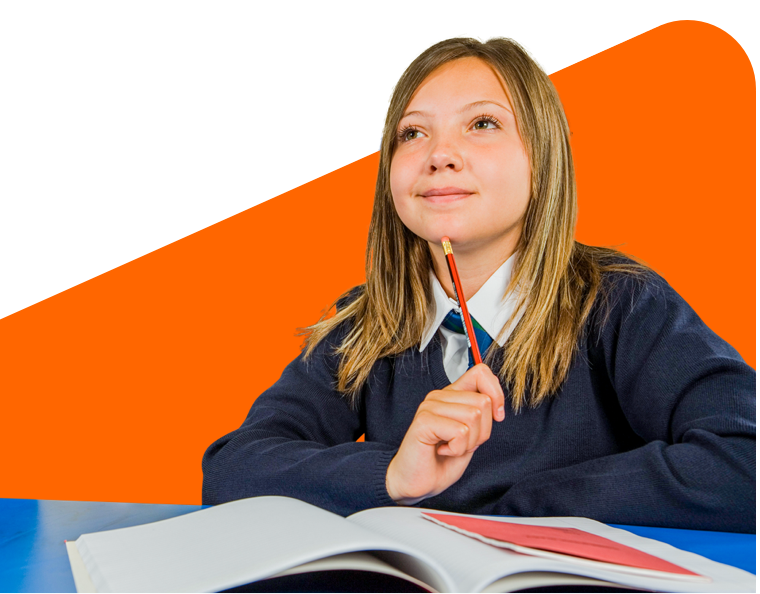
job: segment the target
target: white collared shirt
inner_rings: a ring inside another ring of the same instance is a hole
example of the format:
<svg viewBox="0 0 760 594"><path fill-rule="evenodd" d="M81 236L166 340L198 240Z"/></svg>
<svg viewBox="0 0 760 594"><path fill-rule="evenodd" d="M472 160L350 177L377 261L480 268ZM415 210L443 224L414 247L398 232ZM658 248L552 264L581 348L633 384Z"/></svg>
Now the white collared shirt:
<svg viewBox="0 0 760 594"><path fill-rule="evenodd" d="M479 322L492 339L496 339L517 305L517 296L514 291L502 299L511 278L516 254L514 254L500 266L479 290L466 302L470 315ZM421 351L425 349L436 332L440 332L443 354L444 369L450 381L455 381L467 371L469 359L466 336L442 327L441 323L452 309L457 310L456 301L448 297L432 269L430 272L435 302L435 316L423 334L419 349ZM499 346L503 346L522 315L522 310L512 322L506 333L498 342Z"/></svg>

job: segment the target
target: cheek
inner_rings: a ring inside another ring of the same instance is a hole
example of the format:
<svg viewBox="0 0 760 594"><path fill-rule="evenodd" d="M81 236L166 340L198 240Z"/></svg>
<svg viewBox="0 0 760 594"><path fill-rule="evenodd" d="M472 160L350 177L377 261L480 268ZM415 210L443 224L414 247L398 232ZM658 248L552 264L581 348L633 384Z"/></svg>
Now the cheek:
<svg viewBox="0 0 760 594"><path fill-rule="evenodd" d="M412 182L408 165L403 159L394 157L391 163L390 174L390 187L394 203L396 206L397 210L402 210L411 190Z"/></svg>
<svg viewBox="0 0 760 594"><path fill-rule="evenodd" d="M498 158L483 161L483 176L486 182L495 193L504 195L511 202L517 205L527 201L529 197L531 185L531 174L528 159L521 147L516 147L503 152Z"/></svg>
<svg viewBox="0 0 760 594"><path fill-rule="evenodd" d="M515 178L517 183L522 190L529 195L532 183L530 163L526 152L522 145L514 151L513 160L513 165Z"/></svg>

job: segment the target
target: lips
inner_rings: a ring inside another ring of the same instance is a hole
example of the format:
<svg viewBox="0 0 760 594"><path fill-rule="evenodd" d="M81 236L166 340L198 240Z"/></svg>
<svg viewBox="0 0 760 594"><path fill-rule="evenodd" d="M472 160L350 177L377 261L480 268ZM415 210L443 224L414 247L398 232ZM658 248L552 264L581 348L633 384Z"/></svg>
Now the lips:
<svg viewBox="0 0 760 594"><path fill-rule="evenodd" d="M421 194L423 197L444 196L464 195L468 195L473 193L469 191L461 188L453 187L446 187L442 188L435 188L427 191Z"/></svg>
<svg viewBox="0 0 760 594"><path fill-rule="evenodd" d="M473 194L473 192L457 187L445 187L441 188L433 188L421 194L420 195L430 202L441 204L463 199Z"/></svg>

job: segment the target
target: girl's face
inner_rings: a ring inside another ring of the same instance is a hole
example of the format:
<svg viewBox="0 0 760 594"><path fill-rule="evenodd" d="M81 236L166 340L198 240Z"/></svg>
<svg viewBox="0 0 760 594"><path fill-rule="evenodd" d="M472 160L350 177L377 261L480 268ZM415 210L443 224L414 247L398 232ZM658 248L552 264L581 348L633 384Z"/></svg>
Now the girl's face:
<svg viewBox="0 0 760 594"><path fill-rule="evenodd" d="M531 177L529 161L518 133L512 108L502 81L487 64L476 58L463 58L446 64L435 70L416 90L399 125L397 147L391 162L390 183L395 207L403 223L414 233L440 249L442 236L448 236L459 250L476 251L485 248L499 250L507 258L516 248L530 195Z"/></svg>

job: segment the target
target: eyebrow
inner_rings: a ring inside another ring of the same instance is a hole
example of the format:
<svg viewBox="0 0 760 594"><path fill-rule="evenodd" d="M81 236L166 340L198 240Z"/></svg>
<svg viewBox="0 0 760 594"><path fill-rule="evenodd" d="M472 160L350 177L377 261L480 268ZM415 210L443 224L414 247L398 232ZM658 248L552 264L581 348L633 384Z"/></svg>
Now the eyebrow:
<svg viewBox="0 0 760 594"><path fill-rule="evenodd" d="M467 104L458 110L457 113L461 114L471 109L484 106L490 104L496 105L509 112L512 113L511 109L498 102L489 100L483 100ZM401 119L405 118L412 115L419 115L425 117L429 116L428 112L414 110L407 112L403 115Z"/></svg>

